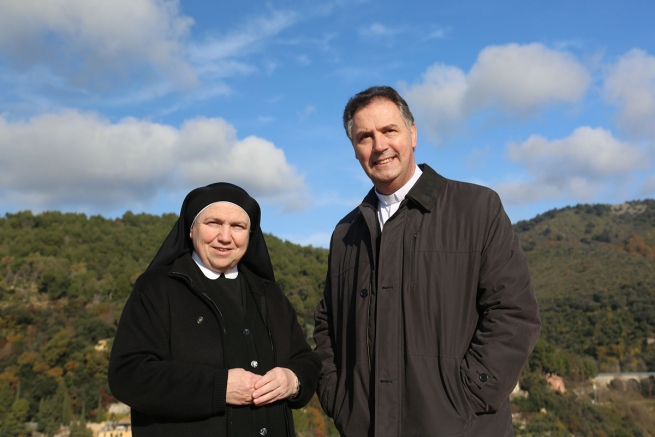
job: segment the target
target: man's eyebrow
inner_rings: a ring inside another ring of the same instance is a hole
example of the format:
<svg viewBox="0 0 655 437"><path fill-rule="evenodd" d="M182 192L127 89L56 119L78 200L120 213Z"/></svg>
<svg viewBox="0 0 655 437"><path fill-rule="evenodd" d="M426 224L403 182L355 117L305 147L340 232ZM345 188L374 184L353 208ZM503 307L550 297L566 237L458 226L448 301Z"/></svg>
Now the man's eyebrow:
<svg viewBox="0 0 655 437"><path fill-rule="evenodd" d="M399 125L395 123L391 123L389 124L384 126L379 129L382 132L393 129L399 129ZM375 129L365 129L365 128L360 131L357 132L355 136L356 138L360 138L365 135L373 131Z"/></svg>

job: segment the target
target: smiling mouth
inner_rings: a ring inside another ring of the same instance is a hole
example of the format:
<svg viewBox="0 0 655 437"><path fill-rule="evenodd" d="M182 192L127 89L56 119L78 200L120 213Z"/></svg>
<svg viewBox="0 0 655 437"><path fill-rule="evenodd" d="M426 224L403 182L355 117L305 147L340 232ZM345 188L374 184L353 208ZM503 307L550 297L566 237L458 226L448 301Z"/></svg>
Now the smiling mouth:
<svg viewBox="0 0 655 437"><path fill-rule="evenodd" d="M394 157L387 157L389 158L382 159L374 162L374 165L378 166L387 164L393 161Z"/></svg>

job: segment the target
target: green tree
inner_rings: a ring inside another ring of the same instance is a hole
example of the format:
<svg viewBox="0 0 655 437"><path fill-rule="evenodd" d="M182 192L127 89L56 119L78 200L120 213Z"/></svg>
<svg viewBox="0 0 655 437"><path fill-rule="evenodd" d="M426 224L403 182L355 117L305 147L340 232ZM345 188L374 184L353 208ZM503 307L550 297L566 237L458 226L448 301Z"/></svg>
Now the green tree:
<svg viewBox="0 0 655 437"><path fill-rule="evenodd" d="M105 413L103 406L103 402L102 395L99 394L98 398L97 411L96 415L95 422L100 423L106 420Z"/></svg>
<svg viewBox="0 0 655 437"><path fill-rule="evenodd" d="M71 422L71 400L67 389L64 394L64 399L61 405L62 410L61 417L61 423L68 426ZM63 378L62 381L63 384Z"/></svg>
<svg viewBox="0 0 655 437"><path fill-rule="evenodd" d="M75 421L71 422L70 429L70 433L69 437L93 437L93 431L87 427L87 424L85 419L84 414L82 414L79 421Z"/></svg>
<svg viewBox="0 0 655 437"><path fill-rule="evenodd" d="M27 419L29 408L29 402L25 399L19 399L13 403L10 413L5 417L0 428L0 437L14 437L27 434L27 430L25 423Z"/></svg>
<svg viewBox="0 0 655 437"><path fill-rule="evenodd" d="M10 386L7 380L3 380L0 384L0 423L2 423L4 417L10 413L12 404L14 400L14 396Z"/></svg>
<svg viewBox="0 0 655 437"><path fill-rule="evenodd" d="M39 405L39 409L37 417L38 421L37 430L45 434L49 437L53 437L60 427L60 422L59 417L61 410L61 405L57 405L52 398L45 399L41 398Z"/></svg>
<svg viewBox="0 0 655 437"><path fill-rule="evenodd" d="M71 335L63 329L40 349L42 355L48 364L48 365L53 366L57 364L60 359L68 353L68 346L71 339Z"/></svg>

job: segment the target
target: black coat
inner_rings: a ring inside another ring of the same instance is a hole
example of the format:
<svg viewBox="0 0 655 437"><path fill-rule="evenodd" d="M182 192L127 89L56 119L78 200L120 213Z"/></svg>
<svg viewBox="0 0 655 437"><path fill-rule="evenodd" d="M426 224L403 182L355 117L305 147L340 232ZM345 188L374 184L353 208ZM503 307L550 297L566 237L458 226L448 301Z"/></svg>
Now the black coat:
<svg viewBox="0 0 655 437"><path fill-rule="evenodd" d="M508 396L516 384L522 368L538 338L540 330L539 312L526 261L519 241L496 193L487 188L445 179L426 165L421 165L423 173L393 216L386 222L379 240L379 261L376 257L377 217L377 198L372 189L360 205L338 224L332 236L328 273L324 295L316 310L315 349L324 363L318 393L322 406L344 436L366 436L370 429L377 436L440 436L495 437L512 435L511 413ZM376 342L370 344L373 331Z"/></svg>
<svg viewBox="0 0 655 437"><path fill-rule="evenodd" d="M132 407L133 436L195 436L226 436L226 394L228 370L226 364L226 353L220 317L216 308L204 294L201 274L188 254L177 259L172 266L155 268L145 272L137 281L123 311L111 353L108 377L113 396ZM299 378L301 389L297 398L283 401L288 433L294 436L293 419L289 408L299 408L307 404L313 395L317 384L320 362L306 342L294 310L275 282L262 279L240 265L240 274L244 275L264 321L267 325L273 346L276 366L290 368ZM245 435L236 430L230 430L231 435Z"/></svg>

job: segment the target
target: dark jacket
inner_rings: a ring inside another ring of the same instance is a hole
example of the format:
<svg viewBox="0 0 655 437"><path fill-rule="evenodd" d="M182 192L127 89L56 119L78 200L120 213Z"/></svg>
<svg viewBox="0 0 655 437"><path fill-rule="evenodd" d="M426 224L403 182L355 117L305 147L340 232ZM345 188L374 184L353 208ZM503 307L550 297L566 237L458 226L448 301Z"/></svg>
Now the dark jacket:
<svg viewBox="0 0 655 437"><path fill-rule="evenodd" d="M133 436L213 436L226 436L226 394L228 370L221 318L215 305L205 296L200 272L189 255L183 255L172 266L155 268L144 273L138 280L124 308L111 353L108 378L112 394L118 399L132 407ZM240 273L244 275L270 333L276 366L290 368L299 378L301 389L297 398L283 401L289 436L294 436L293 419L289 408L300 408L308 402L314 393L320 367L318 359L307 344L292 307L275 283L258 277L240 265Z"/></svg>
<svg viewBox="0 0 655 437"><path fill-rule="evenodd" d="M496 193L486 188L443 178L426 165L421 165L423 173L393 216L386 222L379 240L379 261L376 261L377 197L372 189L363 202L337 225L332 237L328 272L323 300L316 306L315 348L323 363L318 393L322 406L344 436L447 436L496 437L513 435L508 395L516 385L521 370L539 335L540 319L526 261L517 237ZM372 316L375 344L370 344L368 328ZM378 310L369 315L373 298Z"/></svg>

